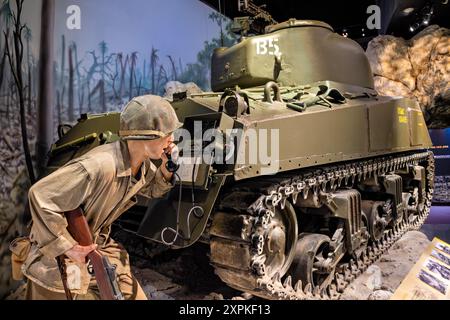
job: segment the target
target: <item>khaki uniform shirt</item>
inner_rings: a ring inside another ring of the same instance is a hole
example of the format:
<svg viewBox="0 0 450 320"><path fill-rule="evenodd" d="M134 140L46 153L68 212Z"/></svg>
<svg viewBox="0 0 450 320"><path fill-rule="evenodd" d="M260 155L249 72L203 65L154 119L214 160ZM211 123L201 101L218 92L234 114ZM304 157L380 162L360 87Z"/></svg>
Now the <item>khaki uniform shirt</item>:
<svg viewBox="0 0 450 320"><path fill-rule="evenodd" d="M96 244L99 244L99 251L107 256L112 252L120 252L112 248L117 246L109 236L112 223L124 212L135 204L137 194L152 198L157 198L162 196L174 186L165 180L160 170L149 159L141 166L141 178L137 182L132 176L128 148L125 142L119 141L114 143L97 147L79 158L71 161L63 167L36 183L29 191L29 201L33 222L30 236L32 247L29 255L22 268L24 275L39 285L49 290L57 292L64 292L56 258L77 244L67 230L67 220L62 213L82 207ZM77 294L86 294L91 279L86 266L82 266L80 281L68 281L70 289ZM68 276L70 280L72 270L68 264Z"/></svg>

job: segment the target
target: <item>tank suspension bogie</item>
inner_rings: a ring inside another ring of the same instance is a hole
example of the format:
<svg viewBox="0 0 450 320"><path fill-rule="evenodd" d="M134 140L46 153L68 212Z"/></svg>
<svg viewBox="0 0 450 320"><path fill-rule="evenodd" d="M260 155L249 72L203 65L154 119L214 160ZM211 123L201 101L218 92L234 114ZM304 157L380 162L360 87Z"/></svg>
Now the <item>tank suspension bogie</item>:
<svg viewBox="0 0 450 320"><path fill-rule="evenodd" d="M400 174L402 178L404 186L402 196L402 203L404 210L404 219L411 222L414 221L427 203L427 177L426 170L424 166L416 165L412 165L403 170Z"/></svg>
<svg viewBox="0 0 450 320"><path fill-rule="evenodd" d="M391 219L392 215L391 216L392 211L386 202L367 200L363 200L363 213L367 216L370 239L373 241L379 241L383 236L389 221Z"/></svg>

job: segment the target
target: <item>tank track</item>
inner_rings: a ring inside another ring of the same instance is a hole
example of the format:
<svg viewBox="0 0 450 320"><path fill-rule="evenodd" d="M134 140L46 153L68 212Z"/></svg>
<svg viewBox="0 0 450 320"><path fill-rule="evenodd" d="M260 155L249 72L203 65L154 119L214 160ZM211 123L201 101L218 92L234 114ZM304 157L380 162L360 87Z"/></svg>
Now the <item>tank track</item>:
<svg viewBox="0 0 450 320"><path fill-rule="evenodd" d="M231 287L265 299L310 300L337 300L346 287L357 277L361 274L397 241L407 231L418 230L424 222L430 211L434 180L434 159L432 151L394 156L386 156L369 160L357 161L340 165L316 168L305 172L300 175L268 178L262 182L254 182L252 187L238 185L229 193L230 197L224 196L218 208L243 219L240 230L236 235L230 230L230 236L225 241L250 243L251 264L248 271L243 271L225 263L216 264L212 261L218 275ZM368 245L366 250L356 259L337 265L334 274L326 287L322 288L317 287L313 290L311 284L303 286L300 280L294 285L289 275L283 279L281 274L277 272L271 275L265 269L265 258L262 253L265 243L262 232L265 226L269 225L273 217L275 208L283 208L288 200L295 202L298 196L307 197L308 193L329 190L333 191L342 186L352 186L356 182L365 180L376 174L380 175L398 170L410 165L418 165L419 163L425 166L426 172L426 195L423 207L416 216L415 220L411 222L403 220L392 228L386 231L381 239ZM210 234L210 242L218 235Z"/></svg>

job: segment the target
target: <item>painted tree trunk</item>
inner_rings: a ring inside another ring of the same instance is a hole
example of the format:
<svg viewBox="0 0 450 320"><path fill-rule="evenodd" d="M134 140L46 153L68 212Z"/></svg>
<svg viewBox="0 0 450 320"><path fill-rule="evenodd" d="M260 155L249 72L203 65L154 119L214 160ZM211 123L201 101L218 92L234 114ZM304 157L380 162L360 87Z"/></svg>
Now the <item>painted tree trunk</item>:
<svg viewBox="0 0 450 320"><path fill-rule="evenodd" d="M106 113L106 99L105 94L106 96L105 89L105 56L106 50L104 46L102 49L102 57L101 72L101 76L100 97L101 107L102 113Z"/></svg>
<svg viewBox="0 0 450 320"><path fill-rule="evenodd" d="M116 88L116 81L119 75L119 57L117 56L115 60L115 69L114 74L110 76L111 82L111 86L113 93L113 98L116 103L119 101L119 96L118 92Z"/></svg>
<svg viewBox="0 0 450 320"><path fill-rule="evenodd" d="M9 83L7 83L8 87L8 90L6 92L7 96L6 107L6 119L10 120L9 119L10 117L10 111L11 99L13 94L13 90L10 89L11 87ZM9 121L8 122L9 124Z"/></svg>
<svg viewBox="0 0 450 320"><path fill-rule="evenodd" d="M28 83L27 87L28 105L28 115L31 116L32 114L32 71L30 66L29 64L28 71Z"/></svg>
<svg viewBox="0 0 450 320"><path fill-rule="evenodd" d="M90 82L88 78L87 83L88 103L88 112L91 112L92 111L91 106L91 96L90 91L91 93L90 88Z"/></svg>
<svg viewBox="0 0 450 320"><path fill-rule="evenodd" d="M65 73L64 75L65 69L65 62L66 46L65 37L66 36L62 35L62 52L61 56L60 73L59 80L57 84L55 85L62 87L61 92L61 111L62 113L64 108L65 90ZM68 113L68 118L70 121L70 116Z"/></svg>
<svg viewBox="0 0 450 320"><path fill-rule="evenodd" d="M28 74L27 97L28 98L27 105L27 112L30 117L32 114L32 98L31 94L32 90L31 88L32 76L32 71L30 59L30 38L27 37L27 68Z"/></svg>
<svg viewBox="0 0 450 320"><path fill-rule="evenodd" d="M123 55L120 59L121 69L120 82L120 86L119 90L120 98L122 99L125 94L125 80L127 65L129 60L129 56L127 55L124 62L123 61Z"/></svg>
<svg viewBox="0 0 450 320"><path fill-rule="evenodd" d="M131 58L130 75L129 92L129 99L130 101L133 97L133 85L135 64L135 60L133 56Z"/></svg>
<svg viewBox="0 0 450 320"><path fill-rule="evenodd" d="M8 41L9 37L10 30L11 29L7 28L5 38L5 46L0 65L0 89L1 89L5 78L5 74L6 56L7 58L6 51L6 42Z"/></svg>
<svg viewBox="0 0 450 320"><path fill-rule="evenodd" d="M83 112L84 94L84 85L82 85L81 77L80 73L80 69L79 67L81 63L78 59L78 51L76 43L73 43L74 56L75 60L76 67L75 67L77 79L77 84L78 100L79 112L80 116Z"/></svg>
<svg viewBox="0 0 450 320"><path fill-rule="evenodd" d="M141 94L142 78L142 76L141 76L138 83L137 92L137 96L140 96Z"/></svg>
<svg viewBox="0 0 450 320"><path fill-rule="evenodd" d="M24 87L23 80L22 66L23 58L23 45L22 34L24 27L22 24L21 19L23 5L23 1L16 0L17 9L14 21L14 34L13 38L15 58L13 62L13 55L12 50L9 49L9 45L7 45L7 53L11 70L13 74L19 100L19 108L22 142L25 158L26 165L28 172L29 178L32 184L36 181L35 177L31 155L28 143L28 139L26 123Z"/></svg>
<svg viewBox="0 0 450 320"><path fill-rule="evenodd" d="M100 88L99 86L100 93L100 101L103 114L104 113L108 112L107 111L106 99L105 88L105 81L101 80L100 81Z"/></svg>
<svg viewBox="0 0 450 320"><path fill-rule="evenodd" d="M54 45L53 38L55 15L55 0L42 0L42 7L41 29L40 50L40 63L39 80L38 125L37 148L37 156L40 172L42 172L47 161L47 153L53 141L53 91L53 72L52 72L54 56Z"/></svg>
<svg viewBox="0 0 450 320"><path fill-rule="evenodd" d="M71 123L75 120L74 117L74 70L73 59L72 54L73 56L73 49L71 45L68 52L69 56L69 75L68 96L68 112L69 122L72 122Z"/></svg>
<svg viewBox="0 0 450 320"><path fill-rule="evenodd" d="M157 50L153 48L152 49L150 65L151 63L151 76L152 82L151 93L154 94L156 93L156 72L157 58L158 60L157 54Z"/></svg>
<svg viewBox="0 0 450 320"><path fill-rule="evenodd" d="M171 56L169 55L168 57L170 61L172 69L172 80L178 81L176 80L178 80L178 78L175 62Z"/></svg>
<svg viewBox="0 0 450 320"><path fill-rule="evenodd" d="M144 58L143 68L142 81L144 89L145 91L145 86L147 82L147 64L145 59Z"/></svg>
<svg viewBox="0 0 450 320"><path fill-rule="evenodd" d="M62 111L61 110L61 94L59 90L57 90L57 100L56 107L58 123L60 123L62 122L61 115Z"/></svg>

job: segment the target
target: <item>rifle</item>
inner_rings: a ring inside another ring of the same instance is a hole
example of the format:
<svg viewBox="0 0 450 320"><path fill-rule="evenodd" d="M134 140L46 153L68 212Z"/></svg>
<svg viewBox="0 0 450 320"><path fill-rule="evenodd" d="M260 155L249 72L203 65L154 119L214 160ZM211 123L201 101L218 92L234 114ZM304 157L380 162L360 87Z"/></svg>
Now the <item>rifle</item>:
<svg viewBox="0 0 450 320"><path fill-rule="evenodd" d="M116 279L115 266L112 266L107 257L103 256L96 250L88 254L88 258L93 268L98 287L100 294L101 300L124 300L123 296L120 290ZM87 221L80 207L72 211L64 212L68 223L68 231L80 246L88 246L93 244L92 236Z"/></svg>

